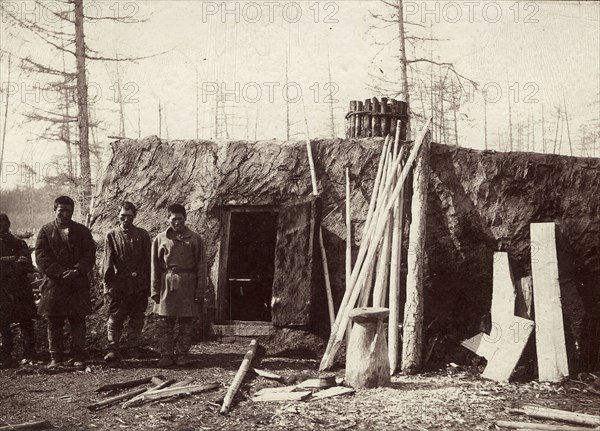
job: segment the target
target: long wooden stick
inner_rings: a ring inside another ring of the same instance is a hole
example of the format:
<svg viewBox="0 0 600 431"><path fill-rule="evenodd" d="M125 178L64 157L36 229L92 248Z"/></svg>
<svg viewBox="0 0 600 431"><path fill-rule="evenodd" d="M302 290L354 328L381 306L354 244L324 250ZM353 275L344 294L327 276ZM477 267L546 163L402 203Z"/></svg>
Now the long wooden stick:
<svg viewBox="0 0 600 431"><path fill-rule="evenodd" d="M252 361L256 353L257 347L257 340L252 340L249 345L249 349L245 355L241 365L236 374L224 398L222 406L220 410L220 414L226 414L229 410L233 401L235 395L239 389L243 380L249 369Z"/></svg>
<svg viewBox="0 0 600 431"><path fill-rule="evenodd" d="M516 421L506 421L503 420L495 422L498 427L505 428L521 430L532 430L555 431L591 431L598 430L598 428L581 427L577 426L559 425L553 425L541 423L531 423Z"/></svg>
<svg viewBox="0 0 600 431"><path fill-rule="evenodd" d="M351 215L351 198L350 169L347 165L345 169L346 213L346 248L345 271L345 290L350 289L350 280L352 269L352 238ZM346 333L346 345L348 348L349 342L349 338L351 330L351 322L349 322Z"/></svg>
<svg viewBox="0 0 600 431"><path fill-rule="evenodd" d="M48 421L39 421L35 422L31 422L11 425L9 425L0 427L0 431L24 430L38 430L52 428L52 424Z"/></svg>
<svg viewBox="0 0 600 431"><path fill-rule="evenodd" d="M305 137L307 149L307 155L309 164L311 180L312 185L313 195L317 196L319 194L318 189L315 167L312 152L312 148L309 136L309 131L308 124L305 107L303 103L304 114L305 130Z"/></svg>
<svg viewBox="0 0 600 431"><path fill-rule="evenodd" d="M346 289L350 288L349 287L349 283L352 269L352 239L351 216L351 207L350 184L350 173L349 175L350 168L346 166L345 170L346 212L346 250L345 269L345 273Z"/></svg>
<svg viewBox="0 0 600 431"><path fill-rule="evenodd" d="M354 267L351 279L351 290L346 292L344 297L346 304L343 312L338 312L336 319L334 330L331 335L324 355L320 365L320 370L324 370L330 368L333 363L346 329L349 318L348 314L356 303L357 298L360 293L360 283L356 282L363 279L366 275L365 271L360 269L358 263ZM406 180L409 171L417 156L431 124L431 118L425 124L414 144L406 164L402 170L398 180L393 190L390 194L390 198L385 208L387 213L394 205ZM365 263L370 263L376 251L377 245L382 236L385 229L385 223L376 223L373 229L373 234L365 258Z"/></svg>
<svg viewBox="0 0 600 431"><path fill-rule="evenodd" d="M173 388L174 387L183 383L182 382L176 383L174 379L171 379L158 384L154 387L150 388L130 399L122 404L123 409L133 406L137 406L143 403L144 400L143 397L146 394L161 390L173 384Z"/></svg>
<svg viewBox="0 0 600 431"><path fill-rule="evenodd" d="M322 224L319 227L319 243L321 254L328 306L328 311L331 325L333 325L335 318L334 306L329 273L326 251L324 244L322 232ZM303 103L305 128L305 136L307 151L307 156L309 164L312 188L312 193L315 197L319 195L318 186L315 167L312 152L312 146L310 141L308 123L304 104Z"/></svg>
<svg viewBox="0 0 600 431"><path fill-rule="evenodd" d="M555 409L534 405L523 405L522 410L529 416L535 418L546 419L569 422L574 424L594 426L600 427L600 416L596 415L577 413L563 410Z"/></svg>
<svg viewBox="0 0 600 431"><path fill-rule="evenodd" d="M390 310L388 328L388 353L390 364L390 371L393 376L398 366L398 360L399 332L398 328L400 308L400 288L402 248L402 243L404 212L404 188L402 188L399 198L396 203L394 209L394 224L392 234L390 278L389 307ZM399 142L399 135L401 128L401 121L398 121L396 142ZM401 163L405 147L406 146L402 146L399 152L399 162Z"/></svg>
<svg viewBox="0 0 600 431"><path fill-rule="evenodd" d="M179 387L169 388L157 391L150 391L141 395L144 401L151 400L155 400L167 398L183 394L191 394L203 392L218 388L221 385L217 383L212 383L214 384L196 385Z"/></svg>
<svg viewBox="0 0 600 431"><path fill-rule="evenodd" d="M122 401L128 400L148 391L148 388L141 388L122 394L109 398L93 404L86 406L90 410L95 410L115 404ZM157 385L154 389L162 388L173 384L176 380L168 380Z"/></svg>
<svg viewBox="0 0 600 431"><path fill-rule="evenodd" d="M330 325L333 326L335 319L335 315L333 299L329 273L328 266L326 251L324 244L322 231L322 227L319 227L319 244L320 248L323 267L325 284L326 292L328 307L328 312L330 321Z"/></svg>
<svg viewBox="0 0 600 431"><path fill-rule="evenodd" d="M129 388L139 386L145 384L150 383L153 377L157 377L163 380L165 379L164 376L158 375L160 376L152 376L134 380L116 383L104 385L96 389L96 392L110 391L112 390Z"/></svg>

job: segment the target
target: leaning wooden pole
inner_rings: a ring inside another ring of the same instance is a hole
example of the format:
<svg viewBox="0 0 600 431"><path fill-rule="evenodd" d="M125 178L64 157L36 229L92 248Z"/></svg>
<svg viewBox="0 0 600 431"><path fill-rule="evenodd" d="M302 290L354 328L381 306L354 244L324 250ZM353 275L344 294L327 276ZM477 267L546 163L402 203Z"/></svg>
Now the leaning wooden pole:
<svg viewBox="0 0 600 431"><path fill-rule="evenodd" d="M385 217L382 221L378 221L370 226L368 233L363 232L363 235L368 235L372 238L367 241L368 245L368 249L360 252L352 272L351 283L351 289L345 293L340 309L336 318L334 330L330 336L326 350L320 364L320 370L324 370L330 368L333 364L337 352L343 339L349 319L349 313L353 308L359 295L366 276L366 270L372 262L377 249L377 246L383 235L385 228ZM387 204L380 211L376 211L376 215L375 220L379 220L379 215L388 213L393 207L407 178L408 172L416 158L420 148L429 130L431 118L425 124L414 144L406 164L400 173L399 178L392 190L388 195ZM361 259L364 259L363 265L360 264Z"/></svg>
<svg viewBox="0 0 600 431"><path fill-rule="evenodd" d="M241 365L236 374L224 398L222 406L220 410L220 414L226 414L229 410L233 401L235 395L239 389L243 380L249 369L252 361L256 353L257 347L257 340L252 340L249 345L249 349L245 355Z"/></svg>
<svg viewBox="0 0 600 431"><path fill-rule="evenodd" d="M351 215L351 200L350 167L346 165L345 172L346 215L346 246L345 269L345 286L346 292L350 287L350 281L352 269L352 238ZM346 346L349 346L349 338L351 327L351 323L349 323L346 334Z"/></svg>
<svg viewBox="0 0 600 431"><path fill-rule="evenodd" d="M323 239L322 226L319 224L319 243L321 254L326 292L330 322L332 328L335 321L335 315L333 299L329 274L327 257ZM315 167L312 152L312 148L309 136L309 130L305 107L303 104L304 111L305 135L307 150L307 156L309 164L312 188L312 192L314 196L318 196L319 194Z"/></svg>
<svg viewBox="0 0 600 431"><path fill-rule="evenodd" d="M396 202L394 208L394 224L392 234L391 257L389 295L389 311L390 309L388 328L388 353L390 365L390 373L394 374L398 366L398 344L399 346L398 328L400 309L400 276L402 249L403 215L404 187L400 193L399 199ZM399 145L401 126L401 121L398 121L396 129L396 137L397 149ZM402 150L397 150L399 153L399 163L402 163L402 158L405 146L401 146Z"/></svg>
<svg viewBox="0 0 600 431"><path fill-rule="evenodd" d="M402 359L402 370L406 373L414 373L420 369L422 358L423 294L423 287L425 272L425 262L426 256L425 245L427 199L429 172L429 153L430 133L425 138L421 149L421 153L413 172L413 194L411 206L411 222L409 234L409 244L412 249L408 256L408 269L406 285L406 299L404 313Z"/></svg>

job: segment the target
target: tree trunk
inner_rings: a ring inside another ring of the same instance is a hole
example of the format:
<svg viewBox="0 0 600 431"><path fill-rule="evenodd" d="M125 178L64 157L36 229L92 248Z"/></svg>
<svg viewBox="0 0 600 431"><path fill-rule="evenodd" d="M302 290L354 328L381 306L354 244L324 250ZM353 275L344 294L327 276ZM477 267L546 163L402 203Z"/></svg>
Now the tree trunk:
<svg viewBox="0 0 600 431"><path fill-rule="evenodd" d="M0 177L1 179L3 162L4 158L5 142L7 123L8 110L10 94L11 93L7 88L5 104L4 121L3 127L2 138L0 153ZM7 80L7 84L10 84L11 59L11 52L8 55L8 65Z"/></svg>
<svg viewBox="0 0 600 431"><path fill-rule="evenodd" d="M81 166L82 188L82 213L85 219L90 210L89 206L91 199L92 189L90 160L89 153L89 124L88 101L88 89L86 75L86 57L83 22L84 24L83 4L83 0L74 0L75 22L77 79L78 103L79 153Z"/></svg>
<svg viewBox="0 0 600 431"><path fill-rule="evenodd" d="M413 373L420 369L422 357L423 294L423 287L425 271L425 243L427 199L429 168L429 148L430 136L426 136L422 146L421 153L413 172L413 194L411 208L411 222L409 236L409 243L415 248L408 255L408 272L406 284L406 300L404 314L402 360L402 370L408 373Z"/></svg>
<svg viewBox="0 0 600 431"><path fill-rule="evenodd" d="M400 60L401 64L400 71L400 78L402 94L405 101L410 108L410 100L407 71L407 61L405 43L405 34L403 16L403 0L398 0L398 24L400 47ZM410 122L408 120L406 130L407 130L406 139L410 139Z"/></svg>

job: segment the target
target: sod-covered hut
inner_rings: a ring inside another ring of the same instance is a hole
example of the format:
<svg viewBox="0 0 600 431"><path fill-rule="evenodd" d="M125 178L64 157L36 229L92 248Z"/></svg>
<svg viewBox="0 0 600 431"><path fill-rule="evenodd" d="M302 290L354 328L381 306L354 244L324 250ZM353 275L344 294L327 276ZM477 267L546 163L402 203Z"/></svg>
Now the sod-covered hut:
<svg viewBox="0 0 600 431"><path fill-rule="evenodd" d="M322 225L334 300L338 305L344 292L345 216L345 167L350 166L352 222L354 251L358 250L383 140L379 138L312 140L312 148L321 197L313 199L305 142L269 141L250 142L166 141L153 136L140 140L121 140L111 144L113 155L96 192L92 214L92 229L99 235L115 225L119 202L131 199L139 208L137 223L154 234L166 227L166 208L175 201L184 204L188 212L188 224L202 235L207 245L210 280L213 294L206 307L213 310L216 323L246 327L248 336L258 326L279 330L300 329L325 337L330 331L318 238L318 225ZM491 301L493 251L508 251L515 280L531 273L530 222L554 221L558 226L562 299L568 337L585 347L579 354L580 361L596 362L600 327L600 159L526 153L499 153L432 144L426 237L427 271L425 290L425 343L436 338L438 345L431 359L443 359L449 348L486 325ZM404 243L410 253L410 238Z"/></svg>

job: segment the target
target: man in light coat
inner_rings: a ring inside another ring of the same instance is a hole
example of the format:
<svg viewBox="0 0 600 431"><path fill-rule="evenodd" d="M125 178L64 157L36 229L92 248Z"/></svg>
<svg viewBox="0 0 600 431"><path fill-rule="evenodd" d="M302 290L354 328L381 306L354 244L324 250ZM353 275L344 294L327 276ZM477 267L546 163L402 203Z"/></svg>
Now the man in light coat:
<svg viewBox="0 0 600 431"><path fill-rule="evenodd" d="M154 311L159 317L159 340L161 357L157 365L162 368L174 365L185 366L190 363L189 351L195 326L200 315L200 307L203 301L207 282L205 248L201 237L186 226L186 210L181 204L174 204L168 207L168 228L154 239L152 246L151 297L155 304ZM178 322L178 334L175 338L175 328Z"/></svg>

